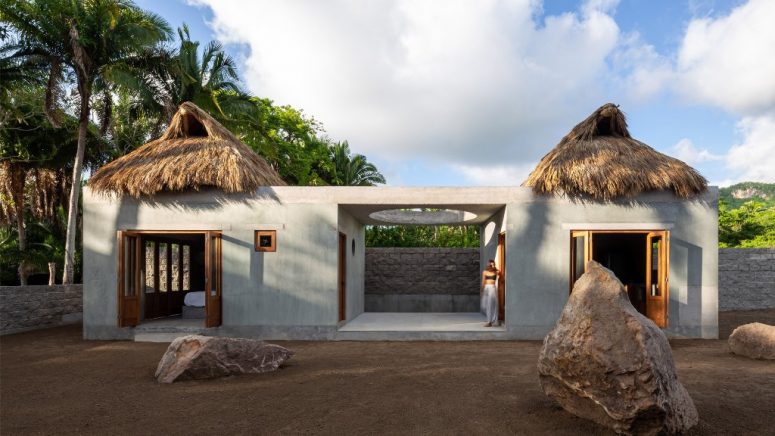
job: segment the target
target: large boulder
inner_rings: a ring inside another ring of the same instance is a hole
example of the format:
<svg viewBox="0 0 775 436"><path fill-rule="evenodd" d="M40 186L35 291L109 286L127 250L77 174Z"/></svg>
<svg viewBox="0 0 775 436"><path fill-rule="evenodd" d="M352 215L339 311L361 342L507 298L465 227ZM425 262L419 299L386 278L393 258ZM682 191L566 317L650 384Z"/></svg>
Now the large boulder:
<svg viewBox="0 0 775 436"><path fill-rule="evenodd" d="M756 359L768 359L775 360L775 326L759 323L750 323L738 327L733 331L728 340L728 343L731 351L736 354Z"/></svg>
<svg viewBox="0 0 775 436"><path fill-rule="evenodd" d="M545 338L538 364L541 386L545 393L574 415L591 420L624 434L650 434L683 432L698 423L698 416L695 406L687 391L678 381L670 346L665 334L653 322L642 315L632 306L621 283L612 272L591 260L587 265L586 272L577 282L556 326Z"/></svg>
<svg viewBox="0 0 775 436"><path fill-rule="evenodd" d="M188 335L174 340L169 346L158 365L155 376L159 383L172 383L176 381L195 379L204 379L243 374L262 373L276 370L282 364L293 355L293 352L283 347L258 340L234 338L211 337L196 335Z"/></svg>

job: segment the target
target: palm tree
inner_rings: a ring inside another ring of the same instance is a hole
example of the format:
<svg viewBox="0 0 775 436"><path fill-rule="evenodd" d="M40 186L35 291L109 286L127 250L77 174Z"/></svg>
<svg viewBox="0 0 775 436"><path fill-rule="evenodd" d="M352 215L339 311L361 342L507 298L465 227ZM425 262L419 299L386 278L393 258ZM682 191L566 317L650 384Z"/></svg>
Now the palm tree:
<svg viewBox="0 0 775 436"><path fill-rule="evenodd" d="M49 67L49 78L47 88L47 96L53 93L63 79L63 69L74 74L79 98L79 118L78 143L73 165L72 186L69 199L65 253L65 268L63 283L68 284L73 281L77 210L80 193L84 154L91 108L90 103L95 80L110 82L115 73L131 64L133 60L169 37L171 31L167 23L161 17L141 10L129 0L6 0L0 3L0 20L7 24L19 37L20 48L16 55L46 62ZM51 113L53 98L46 98L47 113ZM52 124L57 125L57 117L50 117Z"/></svg>
<svg viewBox="0 0 775 436"><path fill-rule="evenodd" d="M358 154L351 156L348 142L345 141L332 145L330 149L331 158L334 168L331 184L342 186L370 186L387 183L385 178L372 163L369 163L364 155Z"/></svg>
<svg viewBox="0 0 775 436"><path fill-rule="evenodd" d="M157 47L136 65L138 72L135 83L127 88L139 95L145 108L157 112L160 116L160 124L165 124L169 122L181 103L191 101L223 122L227 122L234 114L244 114L250 105L249 97L240 87L236 63L224 50L223 46L217 41L211 41L200 51L200 42L191 40L188 27L184 24L178 31L179 43L178 48Z"/></svg>

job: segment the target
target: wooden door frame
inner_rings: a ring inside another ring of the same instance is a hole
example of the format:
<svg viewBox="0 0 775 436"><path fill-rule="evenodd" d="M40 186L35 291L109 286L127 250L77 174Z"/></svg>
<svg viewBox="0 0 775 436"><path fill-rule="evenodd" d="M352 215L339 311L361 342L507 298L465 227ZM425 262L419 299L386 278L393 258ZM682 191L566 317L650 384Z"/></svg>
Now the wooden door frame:
<svg viewBox="0 0 775 436"><path fill-rule="evenodd" d="M636 229L614 230L586 230L578 229L570 231L570 264L569 293L572 292L575 274L575 266L574 257L575 251L574 238L580 236L586 236L584 264L592 260L593 254L593 236L596 234L641 234L646 236L646 247L647 251L646 264L646 280L647 294L646 298L647 312L648 314L648 300L650 295L651 255L651 248L649 242L651 235L658 235L663 237L664 244L664 248L661 253L662 257L659 261L660 263L659 268L661 272L661 276L659 280L664 289L663 295L664 303L663 309L664 313L664 325L659 326L663 328L668 326L669 303L670 231L666 229Z"/></svg>
<svg viewBox="0 0 775 436"><path fill-rule="evenodd" d="M592 242L591 231L585 230L574 230L570 232L570 255L569 288L569 295L572 291L575 283L576 271L575 257L576 249L574 242L574 238L579 237L585 237L584 246L584 263L583 268L586 269L586 265L591 258L592 252Z"/></svg>
<svg viewBox="0 0 775 436"><path fill-rule="evenodd" d="M205 237L205 315L205 327L217 327L221 325L222 320L222 232L212 231L207 231ZM212 264L214 256L215 265Z"/></svg>
<svg viewBox="0 0 775 436"><path fill-rule="evenodd" d="M346 287L347 279L346 281L347 271L346 263L347 257L347 238L346 234L340 231L338 234L338 282L337 280L338 288L338 321L341 322L346 320Z"/></svg>
<svg viewBox="0 0 775 436"><path fill-rule="evenodd" d="M218 230L131 230L117 230L117 291L118 327L133 327L140 323L140 308L143 290L139 289L142 268L140 266L144 249L142 244L144 235L166 235L185 234L204 235L206 248L209 243L209 239L213 234L222 237L222 231ZM134 322L125 320L124 315L127 310L124 296L125 288L125 277L127 273L125 266L124 237L132 237L136 238L135 258L134 279L137 294L135 303L136 317ZM209 267L210 258L205 247L206 278L210 272ZM222 278L222 267L219 242L218 247L217 266L220 270L220 274ZM222 290L222 283L218 283L218 298ZM209 297L209 288L205 296ZM209 321L205 318L205 325ZM206 298L206 311L208 298ZM170 274L166 280L170 280Z"/></svg>
<svg viewBox="0 0 775 436"><path fill-rule="evenodd" d="M142 257L140 256L141 250L141 237L137 233L130 231L124 231L118 230L117 235L117 321L119 327L134 327L140 323L141 305L141 300L140 277L141 271L140 264ZM127 282L126 277L127 273L133 274L129 281L133 283L134 294L130 296L125 295ZM125 244L125 239L133 239L129 243L134 245L134 253L129 249L129 256L133 255L134 259L127 259L127 250L129 247ZM126 267L127 261L136 266L132 271L128 272Z"/></svg>
<svg viewBox="0 0 775 436"><path fill-rule="evenodd" d="M498 285L499 318L499 321L504 322L505 320L505 313L506 275L506 232L501 232L498 234L497 255L498 264L500 267Z"/></svg>
<svg viewBox="0 0 775 436"><path fill-rule="evenodd" d="M658 231L652 231L647 233L646 254L646 307L647 317L652 320L659 326L663 328L668 325L669 285L669 231L663 230ZM654 277L652 277L652 265L653 259L652 240L656 237L661 238L662 242L658 256L658 276L656 279L656 284L660 290L660 295L656 297L651 296L651 288L655 281ZM659 304L658 310L660 319L653 319L648 316L652 309L652 304Z"/></svg>

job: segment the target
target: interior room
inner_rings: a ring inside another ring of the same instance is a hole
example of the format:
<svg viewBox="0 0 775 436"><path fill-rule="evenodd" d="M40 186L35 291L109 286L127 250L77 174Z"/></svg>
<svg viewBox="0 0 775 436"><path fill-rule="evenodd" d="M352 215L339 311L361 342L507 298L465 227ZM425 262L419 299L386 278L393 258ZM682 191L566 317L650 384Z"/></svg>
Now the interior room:
<svg viewBox="0 0 775 436"><path fill-rule="evenodd" d="M646 233L592 233L592 245L593 249L592 258L607 268L613 271L625 287L631 302L638 311L646 316Z"/></svg>
<svg viewBox="0 0 775 436"><path fill-rule="evenodd" d="M142 260L139 265L141 269L141 319L143 323L165 320L200 320L204 323L205 315L205 273L204 234L142 234L140 238L142 247Z"/></svg>

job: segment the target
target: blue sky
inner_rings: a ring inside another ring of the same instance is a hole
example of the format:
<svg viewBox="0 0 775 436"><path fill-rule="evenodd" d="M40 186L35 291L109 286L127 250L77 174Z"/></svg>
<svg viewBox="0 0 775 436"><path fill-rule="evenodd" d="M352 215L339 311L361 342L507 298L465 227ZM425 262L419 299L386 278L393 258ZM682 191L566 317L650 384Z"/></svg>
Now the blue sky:
<svg viewBox="0 0 775 436"><path fill-rule="evenodd" d="M616 102L627 115L632 135L662 152L687 161L714 184L723 185L745 180L775 182L775 62L771 53L775 43L775 2L768 0L617 1L613 0L560 1L498 0L476 2L308 0L241 2L234 0L138 0L138 6L162 15L174 27L187 23L195 40L220 39L241 65L242 80L251 93L302 109L323 123L328 135L336 140L349 140L352 149L376 163L392 185L519 185L535 165L575 124L605 102Z"/></svg>

